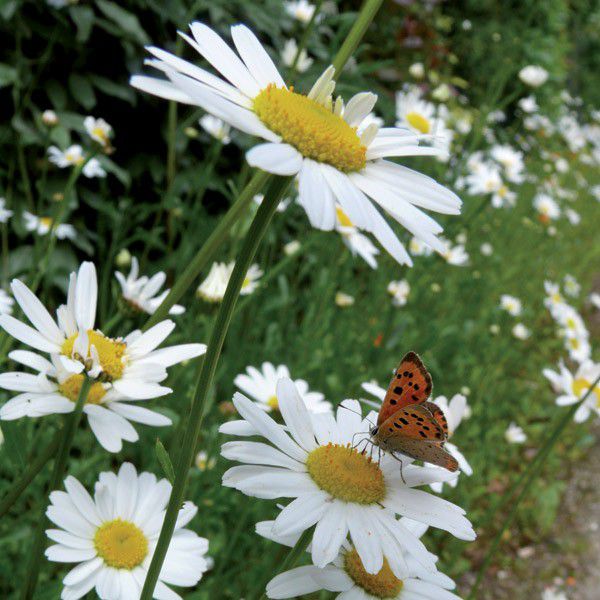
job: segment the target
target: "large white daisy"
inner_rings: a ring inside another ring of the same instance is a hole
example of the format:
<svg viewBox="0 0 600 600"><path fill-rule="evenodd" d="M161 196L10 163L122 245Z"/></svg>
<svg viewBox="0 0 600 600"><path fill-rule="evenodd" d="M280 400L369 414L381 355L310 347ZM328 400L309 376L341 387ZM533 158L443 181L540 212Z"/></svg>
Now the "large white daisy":
<svg viewBox="0 0 600 600"><path fill-rule="evenodd" d="M65 481L66 492L56 490L51 493L47 516L59 528L46 530L47 537L55 543L46 550L46 557L51 561L76 564L63 579L64 587L61 594L62 600L78 600L93 590L103 600L135 600L139 598L158 539L171 489L170 483L165 479L157 480L153 474L145 472L138 475L133 464L124 463L117 474L110 472L101 473L96 484L93 498L76 478L69 476ZM207 557L208 541L185 527L197 513L197 506L187 501L180 510L178 518L153 596L159 600L181 600L180 596L167 586L191 587L196 585L211 563Z"/></svg>
<svg viewBox="0 0 600 600"><path fill-rule="evenodd" d="M133 400L150 399L172 393L171 389L160 384L167 376L167 368L177 363L199 356L207 350L204 344L185 344L157 349L174 329L175 325L171 320L162 321L145 332L136 330L123 338L110 338L95 327L98 282L94 265L89 262L83 262L77 274L72 273L70 277L67 303L58 308L56 321L30 289L19 280L12 280L11 287L14 297L32 326L26 324L7 314L0 315L0 325L9 335L40 352L59 355L64 368L74 374L79 374L84 370L96 381L110 384L110 388L123 397ZM39 363L29 362L29 366L38 369Z"/></svg>
<svg viewBox="0 0 600 600"><path fill-rule="evenodd" d="M346 401L347 409L338 408L336 419L331 413L311 415L291 379L281 379L277 388L279 406L285 425L279 425L253 402L238 392L233 398L234 405L256 435L262 435L270 444L250 441L237 441L223 444L222 456L247 464L230 468L223 476L223 484L249 495L266 499L293 498L281 511L273 524L273 534L281 536L298 534L314 526L311 553L314 564L321 568L334 560L349 535L367 572L373 574L381 570L385 555L396 577L405 577L409 571L403 555L408 552L427 569L435 570L434 562L421 541L396 519L397 514L449 531L461 539L472 540L476 536L462 509L440 498L415 488L436 481L448 480L456 476L452 473L405 463L403 467L390 456L382 455L380 462L373 462L367 453L358 452L351 444L361 437L368 437L370 423L360 415L360 404L356 401Z"/></svg>
<svg viewBox="0 0 600 600"><path fill-rule="evenodd" d="M371 574L366 571L356 550L351 544L345 541L340 552L331 564L321 568L314 566L304 566L295 568L278 575L267 584L267 597L274 599L291 598L324 590L341 593L335 597L340 600L380 600L384 598L391 600L459 600L458 596L449 591L455 587L453 580L437 570L432 572L425 569L410 555L405 556L409 575L400 579L396 576L385 558L381 570L375 574ZM278 543L293 547L298 539L298 535L282 537L273 535L273 521L267 521L256 524L257 533ZM407 519L401 519L401 523L417 536L423 530ZM433 560L438 559L432 555Z"/></svg>
<svg viewBox="0 0 600 600"><path fill-rule="evenodd" d="M432 139L403 128L381 128L373 123L360 132L362 121L372 112L377 96L368 92L356 94L346 105L340 97L333 99L335 68L328 67L306 96L288 88L268 54L251 31L243 25L232 26L231 33L238 56L218 34L202 23L194 22L190 26L193 37L181 33L185 40L219 72L222 78L159 48L150 47L149 51L155 58L147 63L166 74L168 81L144 76L134 76L131 81L134 87L164 98L198 106L242 131L267 140L250 149L246 156L250 165L277 175L299 177L299 201L306 211L311 224L319 229L330 230L336 226L336 200L357 228L373 234L392 256L401 263L412 264L405 249L371 200L375 202L412 233L436 249L441 249L437 236L443 229L419 208L450 214L460 213L461 201L456 195L426 176L385 159L395 157L441 154L437 147L419 145L421 141Z"/></svg>

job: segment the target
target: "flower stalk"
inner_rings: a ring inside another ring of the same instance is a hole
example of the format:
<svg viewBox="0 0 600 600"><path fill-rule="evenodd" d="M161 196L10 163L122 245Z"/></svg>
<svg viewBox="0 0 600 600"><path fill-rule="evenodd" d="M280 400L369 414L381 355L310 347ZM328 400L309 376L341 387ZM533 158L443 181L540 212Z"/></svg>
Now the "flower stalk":
<svg viewBox="0 0 600 600"><path fill-rule="evenodd" d="M278 206L292 179L279 177L271 180L269 187L246 236L238 257L212 330L206 354L202 363L200 373L182 442L175 469L175 479L160 535L141 595L141 600L151 600L154 590L173 533L195 451L204 416L209 408L208 396L216 368L227 332L243 282L261 241Z"/></svg>
<svg viewBox="0 0 600 600"><path fill-rule="evenodd" d="M50 492L58 488L64 478L69 454L73 443L75 432L80 422L83 410L92 382L85 374L74 410L67 417L65 427L61 437L59 446L49 487ZM44 540L44 529L46 525L46 506L44 502L30 550L26 584L22 587L21 600L31 600L34 596L40 571Z"/></svg>

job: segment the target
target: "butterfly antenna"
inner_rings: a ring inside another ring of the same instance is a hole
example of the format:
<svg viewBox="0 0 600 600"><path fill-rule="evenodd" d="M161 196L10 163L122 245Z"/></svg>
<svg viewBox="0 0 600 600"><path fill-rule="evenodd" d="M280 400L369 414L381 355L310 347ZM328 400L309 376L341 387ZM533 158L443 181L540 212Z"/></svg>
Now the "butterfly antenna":
<svg viewBox="0 0 600 600"><path fill-rule="evenodd" d="M352 409L346 406L345 406L342 401L338 406L356 414L367 420L371 425L375 426L375 423L374 423L366 416L363 417L362 413L358 411Z"/></svg>

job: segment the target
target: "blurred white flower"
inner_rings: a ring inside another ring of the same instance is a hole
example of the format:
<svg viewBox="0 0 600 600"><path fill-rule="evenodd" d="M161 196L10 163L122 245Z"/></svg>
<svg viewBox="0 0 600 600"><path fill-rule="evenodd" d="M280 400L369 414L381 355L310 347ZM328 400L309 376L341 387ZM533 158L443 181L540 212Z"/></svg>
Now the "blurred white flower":
<svg viewBox="0 0 600 600"><path fill-rule="evenodd" d="M354 305L355 301L354 297L350 295L340 291L338 291L335 296L335 303L337 306L345 308Z"/></svg>
<svg viewBox="0 0 600 600"><path fill-rule="evenodd" d="M387 287L387 291L392 297L392 304L399 307L406 305L410 291L410 285L405 279L397 281L390 281Z"/></svg>
<svg viewBox="0 0 600 600"><path fill-rule="evenodd" d="M0 314L12 314L14 302L13 298L7 293L4 289L0 288Z"/></svg>
<svg viewBox="0 0 600 600"><path fill-rule="evenodd" d="M217 117L209 114L206 114L199 119L199 124L205 131L224 145L229 144L231 140L230 133L231 129L230 125Z"/></svg>
<svg viewBox="0 0 600 600"><path fill-rule="evenodd" d="M527 96L519 100L518 105L524 113L535 113L540 109L534 96Z"/></svg>
<svg viewBox="0 0 600 600"><path fill-rule="evenodd" d="M297 240L293 240L285 244L283 249L285 255L290 256L294 254L299 251L301 247L301 243Z"/></svg>
<svg viewBox="0 0 600 600"><path fill-rule="evenodd" d="M547 194L541 193L536 195L533 201L533 205L539 214L540 221L546 225L551 220L555 220L559 218L561 213L559 205Z"/></svg>
<svg viewBox="0 0 600 600"><path fill-rule="evenodd" d="M547 80L549 75L547 70L540 66L532 65L528 65L520 70L518 75L522 82L531 87L537 88L544 84Z"/></svg>
<svg viewBox="0 0 600 600"><path fill-rule="evenodd" d="M25 227L27 231L35 232L39 235L47 235L51 230L53 225L53 221L51 217L39 217L24 210L23 215L25 222ZM76 230L71 224L59 223L52 231L53 235L60 239L74 239L76 236Z"/></svg>
<svg viewBox="0 0 600 600"><path fill-rule="evenodd" d="M340 234L344 243L351 252L353 256L359 255L371 268L377 268L377 262L375 257L379 254L379 250L371 241L368 237L359 231L339 205L336 205L336 223L335 228Z"/></svg>
<svg viewBox="0 0 600 600"><path fill-rule="evenodd" d="M115 259L116 265L122 268L126 267L130 265L132 261L132 256L128 249L124 248L119 251Z"/></svg>
<svg viewBox="0 0 600 600"><path fill-rule="evenodd" d="M281 53L281 58L283 63L287 68L291 67L298 51L298 47L295 39L290 39L285 42L284 47ZM309 69L313 63L313 59L309 57L305 48L300 51L295 67L298 72L302 73Z"/></svg>
<svg viewBox="0 0 600 600"><path fill-rule="evenodd" d="M206 451L201 451L196 454L195 461L194 461L196 466L200 471L204 471L213 469L216 464L216 459L213 457L209 457Z"/></svg>
<svg viewBox="0 0 600 600"><path fill-rule="evenodd" d="M59 120L57 115L55 111L48 109L42 112L42 122L47 126L51 127L57 124Z"/></svg>
<svg viewBox="0 0 600 600"><path fill-rule="evenodd" d="M276 209L277 213L283 213L288 207L291 202L291 198L283 198L279 203ZM253 197L254 203L258 206L260 206L264 199L264 194L258 194Z"/></svg>
<svg viewBox="0 0 600 600"><path fill-rule="evenodd" d="M60 168L66 168L72 166L81 166L86 160L84 156L82 147L79 145L72 145L63 152L57 146L50 146L48 149L49 160L54 164ZM82 172L86 177L91 178L97 177L101 178L106 176L106 172L102 167L97 159L91 158L84 165Z"/></svg>
<svg viewBox="0 0 600 600"><path fill-rule="evenodd" d="M512 329L512 333L514 337L521 340L525 340L529 338L531 334L531 332L525 325L521 323L516 323Z"/></svg>
<svg viewBox="0 0 600 600"><path fill-rule="evenodd" d="M120 284L123 299L135 310L149 314L154 314L171 289L167 289L157 295L164 284L166 280L166 274L162 271L158 272L150 278L146 276L139 276L139 264L136 257L132 257L132 263L129 275L126 277L119 271L115 272L115 276ZM176 315L182 314L186 310L182 305L174 304L169 311L169 314Z"/></svg>
<svg viewBox="0 0 600 600"><path fill-rule="evenodd" d="M512 316L519 316L522 311L522 304L520 300L516 297L507 294L503 294L500 298L500 307L507 312Z"/></svg>
<svg viewBox="0 0 600 600"><path fill-rule="evenodd" d="M505 433L505 438L509 443L516 444L522 444L527 440L527 436L521 427L517 425L513 422L511 422Z"/></svg>
<svg viewBox="0 0 600 600"><path fill-rule="evenodd" d="M197 290L197 295L204 300L211 303L217 303L222 301L228 284L235 265L235 262L225 263L217 262L212 265L208 275L205 280L201 283ZM240 295L246 295L250 294L256 290L259 284L259 280L263 273L261 269L254 263L249 269L242 285Z"/></svg>
<svg viewBox="0 0 600 600"><path fill-rule="evenodd" d="M421 79L424 77L425 71L423 63L419 62L417 62L412 64L409 68L409 72L411 76L417 79Z"/></svg>
<svg viewBox="0 0 600 600"><path fill-rule="evenodd" d="M87 116L84 120L84 126L89 136L105 148L110 146L110 139L113 132L112 128L104 119L100 118L97 119L92 116Z"/></svg>
<svg viewBox="0 0 600 600"><path fill-rule="evenodd" d="M567 219L570 223L570 224L575 226L580 224L581 220L581 217L579 213L572 209L567 207L564 212Z"/></svg>
<svg viewBox="0 0 600 600"><path fill-rule="evenodd" d="M13 214L13 211L6 208L6 200L4 197L0 197L0 223L7 223L10 218Z"/></svg>
<svg viewBox="0 0 600 600"><path fill-rule="evenodd" d="M560 591L556 588L552 587L544 588L543 594L542 592L541 600L568 600L567 596L564 592Z"/></svg>
<svg viewBox="0 0 600 600"><path fill-rule="evenodd" d="M564 289L566 294L572 297L576 297L579 296L581 290L581 286L577 280L571 274L566 274L563 281Z"/></svg>
<svg viewBox="0 0 600 600"><path fill-rule="evenodd" d="M291 0L284 3L286 12L295 19L305 24L309 22L312 18L315 10L315 6L306 0Z"/></svg>
<svg viewBox="0 0 600 600"><path fill-rule="evenodd" d="M589 300L590 302L595 308L600 310L600 294L594 292L589 295Z"/></svg>
<svg viewBox="0 0 600 600"><path fill-rule="evenodd" d="M491 256L493 253L493 246L488 242L484 242L480 247L480 251L482 255L487 256Z"/></svg>

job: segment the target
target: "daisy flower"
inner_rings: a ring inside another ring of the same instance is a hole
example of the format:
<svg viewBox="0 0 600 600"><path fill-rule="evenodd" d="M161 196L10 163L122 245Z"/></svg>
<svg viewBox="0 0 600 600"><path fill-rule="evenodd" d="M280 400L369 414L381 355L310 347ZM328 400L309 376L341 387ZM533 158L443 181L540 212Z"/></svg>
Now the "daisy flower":
<svg viewBox="0 0 600 600"><path fill-rule="evenodd" d="M526 113L535 113L540 109L534 96L529 96L523 98L519 100L518 105L521 110Z"/></svg>
<svg viewBox="0 0 600 600"><path fill-rule="evenodd" d="M511 422L504 435L507 442L514 444L522 444L527 440L527 436L521 427L517 425L513 422Z"/></svg>
<svg viewBox="0 0 600 600"><path fill-rule="evenodd" d="M410 286L408 282L404 279L405 280L393 281L389 282L387 287L387 291L392 297L392 305L400 307L406 305L410 291Z"/></svg>
<svg viewBox="0 0 600 600"><path fill-rule="evenodd" d="M149 314L153 314L157 309L169 293L170 289L166 289L161 293L156 296L166 280L166 274L161 271L157 273L150 278L146 276L139 277L139 264L136 257L131 257L131 269L129 274L126 278L121 272L115 272L115 275L121 287L122 295L127 304L137 311ZM178 315L186 311L183 306L175 304L170 310L168 314Z"/></svg>
<svg viewBox="0 0 600 600"><path fill-rule="evenodd" d="M298 47L296 42L294 39L290 39L285 42L283 50L281 52L281 58L284 66L291 67L298 51ZM303 48L300 53L295 67L298 72L302 73L309 69L313 63L313 59L308 56L306 49Z"/></svg>
<svg viewBox="0 0 600 600"><path fill-rule="evenodd" d="M335 304L340 307L345 308L354 305L355 301L354 297L350 295L340 291L338 291L335 296Z"/></svg>
<svg viewBox="0 0 600 600"><path fill-rule="evenodd" d="M216 464L216 459L213 457L209 457L206 451L201 451L197 453L194 461L196 466L200 471L204 471L213 469Z"/></svg>
<svg viewBox="0 0 600 600"><path fill-rule="evenodd" d="M426 137L401 128L379 128L373 123L359 135L358 131L364 118L373 110L377 97L369 92L358 93L346 104L339 98L333 99L335 69L329 66L306 96L288 88L266 51L251 31L243 25L232 26L231 32L239 57L217 33L202 23L191 23L192 37L181 35L222 75L224 79L158 48L152 47L148 50L155 58L150 65L165 73L169 81L140 76L132 77L132 86L161 97L199 106L244 132L265 139L246 153L248 164L276 175L299 177L299 200L314 227L331 231L336 225L336 200L357 228L373 235L399 263L412 264L409 255L373 202L379 205L404 227L434 248L442 248L437 236L443 229L420 208L448 214L460 214L461 201L457 196L428 177L385 158L441 154L438 148L419 145Z"/></svg>
<svg viewBox="0 0 600 600"><path fill-rule="evenodd" d="M261 366L260 370L252 366L248 366L245 373L237 375L234 380L234 385L256 402L258 406L267 412L278 411L279 407L277 392L277 382L282 378L291 378L290 371L286 365L275 366L269 362L264 362ZM325 400L325 396L320 392L310 391L307 381L295 378L294 383L308 410L312 413L330 412L332 408L331 403Z"/></svg>
<svg viewBox="0 0 600 600"><path fill-rule="evenodd" d="M309 22L312 18L315 10L315 6L306 0L290 0L283 3L287 13L295 19L305 24Z"/></svg>
<svg viewBox="0 0 600 600"><path fill-rule="evenodd" d="M278 382L277 397L285 426L277 424L268 414L249 399L238 393L233 398L234 405L256 435L264 437L270 444L247 441L229 442L223 445L221 453L226 458L247 464L230 468L223 476L223 485L234 488L248 495L266 499L289 498L294 499L283 508L273 523L272 532L278 536L297 535L315 525L312 537L311 555L314 564L321 568L335 560L349 534L367 573L376 574L383 568L384 554L395 577L405 577L408 571L404 553L409 553L428 570L434 571L436 565L419 538L397 520L396 515L405 516L426 524L444 529L465 540L474 540L475 533L461 508L415 487L454 478L454 474L411 464L406 460L401 474L398 461L384 454L379 464L350 446L356 440L355 433L369 437L369 421L362 418L359 401L346 401L347 410L338 407L337 418L330 414L311 415L291 380L283 379Z"/></svg>
<svg viewBox="0 0 600 600"><path fill-rule="evenodd" d="M419 62L411 64L408 70L411 76L417 79L422 79L425 73L425 69L423 63Z"/></svg>
<svg viewBox="0 0 600 600"><path fill-rule="evenodd" d="M466 396L462 394L455 394L450 401L443 395L431 400L435 404L440 407L445 417L448 424L448 439L452 436L462 421L470 416L470 408L468 404ZM472 475L473 471L470 465L458 447L451 442L447 441L443 447L457 460L461 472L463 472L468 476ZM377 398L380 402L373 405L378 410L386 395L386 390L378 385L374 382L364 382L361 387L366 391ZM435 482L429 485L435 492L442 492L444 482ZM448 482L451 487L456 487L458 481L458 477ZM434 465L428 465L432 468L441 468ZM370 401L364 401L370 404Z"/></svg>
<svg viewBox="0 0 600 600"><path fill-rule="evenodd" d="M345 541L340 551L331 564L321 568L314 566L302 566L279 574L268 583L266 590L268 597L274 599L292 598L322 590L340 593L335 597L340 600L378 600L382 598L394 600L459 600L459 597L447 590L455 588L455 584L450 578L438 571L430 572L408 555L403 556L407 564L407 576L400 578L395 576L386 557L381 568L375 575L367 572L355 548ZM281 544L293 547L297 541L298 535L281 537L272 535L273 521L267 521L256 524L257 534ZM401 519L401 523L418 535L418 531L408 519ZM437 557L431 556L436 561Z"/></svg>
<svg viewBox="0 0 600 600"><path fill-rule="evenodd" d="M207 302L214 303L221 302L225 294L226 289L232 274L235 264L234 262L226 263L217 262L212 265L208 275L205 280L201 283L197 290L197 295ZM255 291L258 287L260 278L264 272L254 263L249 269L242 285L240 295L248 295Z"/></svg>
<svg viewBox="0 0 600 600"><path fill-rule="evenodd" d="M561 292L559 284L546 280L544 282L544 288L547 295L544 301L544 305L548 308L554 319L565 303L565 300Z"/></svg>
<svg viewBox="0 0 600 600"><path fill-rule="evenodd" d="M556 399L556 404L560 406L568 406L579 402L590 389L593 383L600 374L600 365L589 361L583 362L574 374L569 371L561 360L558 372L548 369L544 369L543 374L550 381L555 392L560 394ZM587 420L593 411L600 416L600 384L597 384L593 391L577 410L574 416L574 420L579 423Z"/></svg>
<svg viewBox="0 0 600 600"><path fill-rule="evenodd" d="M0 197L0 223L7 223L10 218L13 215L13 211L6 208L6 199L2 197Z"/></svg>
<svg viewBox="0 0 600 600"><path fill-rule="evenodd" d="M540 66L534 65L528 65L520 70L518 75L520 80L527 85L536 88L541 86L547 81L549 74L547 70Z"/></svg>
<svg viewBox="0 0 600 600"><path fill-rule="evenodd" d="M448 264L456 266L465 266L469 260L469 255L465 248L464 244L457 244L453 245L451 241L444 238L440 238L444 244L445 248L440 254Z"/></svg>
<svg viewBox="0 0 600 600"><path fill-rule="evenodd" d="M209 114L207 114L199 119L199 124L209 135L218 140L224 145L230 144L231 140L230 133L231 129L230 125L222 120Z"/></svg>
<svg viewBox="0 0 600 600"><path fill-rule="evenodd" d="M53 219L50 217L39 217L25 210L23 213L25 227L27 231L34 232L40 235L46 235L52 230L53 235L60 239L74 239L76 236L76 230L72 225L64 223L59 223L53 230Z"/></svg>
<svg viewBox="0 0 600 600"><path fill-rule="evenodd" d="M379 254L379 250L374 246L370 239L359 231L354 225L340 206L336 206L336 229L340 234L345 245L349 249L353 256L359 255L371 268L377 268L377 261L375 257Z"/></svg>
<svg viewBox="0 0 600 600"><path fill-rule="evenodd" d="M506 311L512 316L519 316L522 312L522 304L519 298L506 294L505 294L500 296L500 308Z"/></svg>
<svg viewBox="0 0 600 600"><path fill-rule="evenodd" d="M12 314L14 302L13 298L7 293L4 289L0 288L0 314L8 314L8 315Z"/></svg>
<svg viewBox="0 0 600 600"><path fill-rule="evenodd" d="M565 293L572 297L576 297L580 294L581 286L577 280L572 275L568 274L564 276L564 281L563 281Z"/></svg>
<svg viewBox="0 0 600 600"><path fill-rule="evenodd" d="M536 195L533 201L533 205L537 212L538 212L540 221L545 224L560 217L561 211L559 206L549 195L541 193L541 194Z"/></svg>
<svg viewBox="0 0 600 600"><path fill-rule="evenodd" d="M502 165L507 179L513 183L522 183L524 179L524 168L523 153L514 149L508 145L496 145L491 150L491 155L494 160Z"/></svg>
<svg viewBox="0 0 600 600"><path fill-rule="evenodd" d="M48 149L49 160L54 164L60 168L66 168L72 166L78 166L84 163L85 159L81 145L72 145L64 151L55 146L50 146ZM102 167L97 159L91 158L84 166L82 172L86 177L91 178L97 177L102 178L106 176L106 172Z"/></svg>
<svg viewBox="0 0 600 600"><path fill-rule="evenodd" d="M50 503L46 515L57 527L46 531L47 538L56 543L44 551L48 560L61 563L78 563L64 576L61 598L65 600L78 600L93 590L101 600L135 600L139 598L158 539L171 489L169 482L165 479L158 480L153 474L146 472L138 474L131 463L123 463L118 473L104 472L100 474L92 497L78 480L70 475L65 480L65 491L53 491L50 495ZM153 596L163 600L181 600L181 596L167 586L192 587L196 585L211 565L207 556L208 541L185 527L197 513L197 507L191 502L185 502L179 513L177 522Z"/></svg>
<svg viewBox="0 0 600 600"><path fill-rule="evenodd" d="M55 111L48 109L43 111L41 118L43 123L48 126L51 127L55 126L59 121L58 117Z"/></svg>
<svg viewBox="0 0 600 600"><path fill-rule="evenodd" d="M102 118L97 119L92 116L87 116L84 120L84 126L89 136L95 141L105 148L110 147L110 139L113 133L112 127Z"/></svg>
<svg viewBox="0 0 600 600"><path fill-rule="evenodd" d="M531 332L523 323L518 323L513 326L512 331L512 335L516 338L522 340L526 340L531 336Z"/></svg>
<svg viewBox="0 0 600 600"><path fill-rule="evenodd" d="M434 251L426 244L417 238L413 237L410 241L408 247L411 254L415 256L430 256Z"/></svg>
<svg viewBox="0 0 600 600"><path fill-rule="evenodd" d="M167 378L167 367L203 354L207 350L204 344L185 344L157 349L173 330L176 324L169 320L163 321L143 333L137 329L124 338L109 338L94 326L97 301L97 279L94 264L84 261L77 272L70 275L67 303L58 308L56 321L29 288L19 280L12 280L11 288L16 301L33 327L9 315L0 315L0 325L9 335L38 351L52 355L54 369L61 367L75 378L61 384L69 393L69 399L77 398L83 378L83 370L95 383L106 384L96 388L98 394L88 397L88 404L97 405L115 398L132 401L152 399L171 393L171 389L160 384ZM27 352L19 354L22 363L41 373L48 372L48 362L35 353ZM146 414L145 409L125 405L113 410L128 419L144 422L153 418ZM13 379L9 379L10 385L22 385L32 375L18 374ZM27 390L21 390L25 393L10 401L16 404L32 402ZM68 412L63 401L64 412Z"/></svg>

